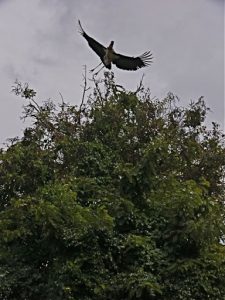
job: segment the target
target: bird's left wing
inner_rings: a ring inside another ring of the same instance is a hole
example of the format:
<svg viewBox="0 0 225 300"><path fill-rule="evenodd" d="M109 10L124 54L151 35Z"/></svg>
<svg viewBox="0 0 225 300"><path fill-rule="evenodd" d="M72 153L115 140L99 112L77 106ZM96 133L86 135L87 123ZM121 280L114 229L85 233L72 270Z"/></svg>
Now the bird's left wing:
<svg viewBox="0 0 225 300"><path fill-rule="evenodd" d="M96 54L97 54L102 60L105 54L105 50L106 48L94 39L88 35L86 33L83 29L81 25L81 23L79 19L78 22L80 27L80 31L79 31L81 34L87 41L89 45Z"/></svg>
<svg viewBox="0 0 225 300"><path fill-rule="evenodd" d="M112 63L114 63L118 68L126 70L136 70L143 67L149 66L152 62L153 57L150 51L147 51L140 56L138 57L131 57L115 53L114 52L114 57Z"/></svg>

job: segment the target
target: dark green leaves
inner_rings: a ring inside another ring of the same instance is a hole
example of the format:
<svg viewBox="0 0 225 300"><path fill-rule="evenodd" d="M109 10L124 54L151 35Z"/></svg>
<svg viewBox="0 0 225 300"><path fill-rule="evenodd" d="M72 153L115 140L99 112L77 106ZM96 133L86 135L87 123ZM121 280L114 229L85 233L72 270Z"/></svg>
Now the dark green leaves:
<svg viewBox="0 0 225 300"><path fill-rule="evenodd" d="M58 107L50 100L41 105L35 100L36 92L30 88L17 82L13 92L28 101L24 111L24 117L31 117L33 126L25 129L23 138L12 140L8 148L0 151L0 299L43 299L116 300L157 299L164 300L225 299L225 252L223 243L225 238L224 179L225 153L223 137L218 125L214 123L210 131L204 125L208 110L202 98L187 108L177 106L177 98L170 92L164 100L151 99L150 91L144 89L142 82L135 92L130 92L115 83L114 73L106 73L103 80L93 79L94 89L86 104L83 97L80 107L67 105L64 101Z"/></svg>

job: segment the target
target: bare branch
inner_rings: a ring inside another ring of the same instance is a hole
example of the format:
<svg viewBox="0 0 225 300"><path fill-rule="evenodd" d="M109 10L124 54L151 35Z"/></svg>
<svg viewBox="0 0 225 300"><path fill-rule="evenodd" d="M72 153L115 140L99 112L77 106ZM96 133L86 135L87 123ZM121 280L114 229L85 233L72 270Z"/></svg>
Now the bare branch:
<svg viewBox="0 0 225 300"><path fill-rule="evenodd" d="M81 116L82 108L84 104L86 92L91 88L87 86L87 67L86 65L82 66L84 67L83 81L84 83L83 88L83 92L80 107L79 105L78 116L78 124L82 123L81 122Z"/></svg>
<svg viewBox="0 0 225 300"><path fill-rule="evenodd" d="M65 104L64 99L61 93L59 91L59 94L61 98L62 103L62 107L64 107Z"/></svg>
<svg viewBox="0 0 225 300"><path fill-rule="evenodd" d="M89 87L87 87L87 67L88 66L84 65L84 70L83 79L84 83L83 87L83 91L81 103L79 109L80 112L84 103L85 97L86 92L91 88Z"/></svg>
<svg viewBox="0 0 225 300"><path fill-rule="evenodd" d="M145 74L143 74L139 84L137 87L136 91L134 93L135 95L139 93L141 91L143 91L144 86L143 85L143 81Z"/></svg>

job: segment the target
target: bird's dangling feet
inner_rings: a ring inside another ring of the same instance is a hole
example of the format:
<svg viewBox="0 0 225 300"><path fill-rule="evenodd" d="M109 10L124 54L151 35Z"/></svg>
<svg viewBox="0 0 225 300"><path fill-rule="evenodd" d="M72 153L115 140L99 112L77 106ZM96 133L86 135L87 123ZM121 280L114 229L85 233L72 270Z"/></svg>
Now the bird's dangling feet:
<svg viewBox="0 0 225 300"><path fill-rule="evenodd" d="M95 69L96 70L102 63L101 61L97 66L89 71L91 73L93 73Z"/></svg>
<svg viewBox="0 0 225 300"><path fill-rule="evenodd" d="M99 73L104 67L103 65L98 71L93 74L93 76L97 76Z"/></svg>

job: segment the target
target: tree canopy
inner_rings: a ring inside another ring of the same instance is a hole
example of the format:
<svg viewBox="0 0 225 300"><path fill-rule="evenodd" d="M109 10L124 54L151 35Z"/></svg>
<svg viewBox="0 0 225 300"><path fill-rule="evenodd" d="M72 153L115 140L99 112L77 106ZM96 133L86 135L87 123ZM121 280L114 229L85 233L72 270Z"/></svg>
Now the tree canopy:
<svg viewBox="0 0 225 300"><path fill-rule="evenodd" d="M26 84L16 83L13 91L25 99L24 118L30 117L33 123L26 128L21 138L12 140L8 147L0 151L0 298L4 300L56 299L81 300L123 300L147 299L176 300L225 299L225 231L224 178L225 155L224 136L215 122L209 130L205 124L208 110L202 97L185 108L179 105L179 99L170 92L163 100L152 98L150 90L143 87L142 81L136 91L131 92L116 84L113 73L106 72L102 80L93 79L95 86L88 98L86 82L81 104L76 106L63 102L57 106L53 101L38 103L36 92Z"/></svg>

